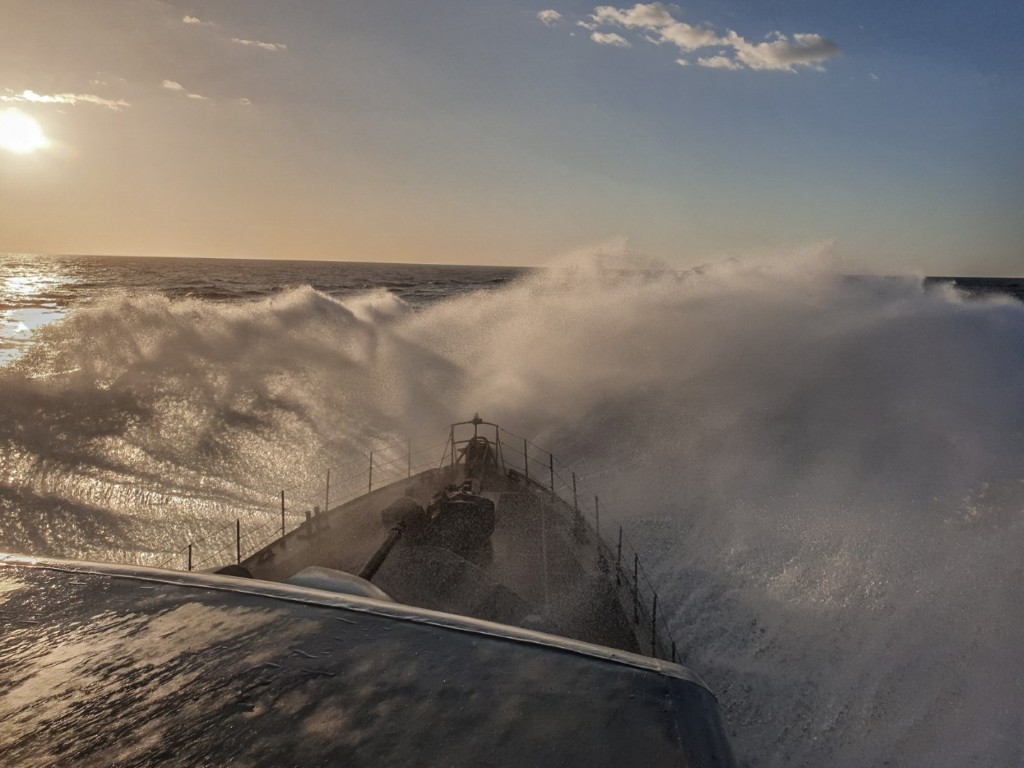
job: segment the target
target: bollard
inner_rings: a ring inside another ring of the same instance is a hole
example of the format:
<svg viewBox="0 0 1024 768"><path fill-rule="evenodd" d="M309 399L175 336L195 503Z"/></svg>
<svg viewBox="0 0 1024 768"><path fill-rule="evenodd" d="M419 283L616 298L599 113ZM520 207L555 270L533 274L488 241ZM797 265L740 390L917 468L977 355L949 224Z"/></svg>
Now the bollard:
<svg viewBox="0 0 1024 768"><path fill-rule="evenodd" d="M236 520L236 562L240 565L241 557L240 534L240 518ZM283 491L282 493L282 499L283 497Z"/></svg>
<svg viewBox="0 0 1024 768"><path fill-rule="evenodd" d="M192 572L193 560L193 545L191 542L188 546L187 567L188 571Z"/></svg>

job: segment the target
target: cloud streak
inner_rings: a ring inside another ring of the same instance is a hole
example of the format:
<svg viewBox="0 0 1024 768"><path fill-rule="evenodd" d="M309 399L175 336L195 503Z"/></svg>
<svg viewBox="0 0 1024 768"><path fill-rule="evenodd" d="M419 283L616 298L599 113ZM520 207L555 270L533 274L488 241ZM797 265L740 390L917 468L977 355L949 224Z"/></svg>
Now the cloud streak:
<svg viewBox="0 0 1024 768"><path fill-rule="evenodd" d="M28 103L66 105L71 106L86 104L102 107L115 111L119 111L130 106L130 103L124 100L113 100L90 94L63 93L48 95L40 94L31 90L25 90L19 93L7 89L4 94L0 96L0 101L11 103L21 102Z"/></svg>
<svg viewBox="0 0 1024 768"><path fill-rule="evenodd" d="M240 45L259 48L259 49L272 52L282 52L287 50L287 45L279 43L263 42L265 41L237 38L231 38L231 42Z"/></svg>
<svg viewBox="0 0 1024 768"><path fill-rule="evenodd" d="M266 42L261 40L235 37L228 38L231 43L243 46L256 48L270 52L283 52L287 50L288 46L282 43ZM191 15L187 15L182 18L182 23L189 26L216 27L216 22L204 20ZM543 11L537 15L546 24L553 23L562 17L555 11ZM547 14L554 14L556 18Z"/></svg>
<svg viewBox="0 0 1024 768"><path fill-rule="evenodd" d="M166 79L161 82L161 88L169 91L182 94L188 98L194 100L209 101L208 97L196 93L190 92L180 83L176 81Z"/></svg>
<svg viewBox="0 0 1024 768"><path fill-rule="evenodd" d="M630 48L631 43L618 32L601 30L618 29L639 32L643 40L656 45L672 45L683 55L707 52L695 59L701 67L735 71L743 70L796 72L801 69L823 71L825 62L839 55L839 48L835 43L819 34L798 33L787 35L777 31L769 33L762 42L750 42L730 28L721 33L708 23L692 25L677 19L670 7L660 2L634 4L632 8L617 8L613 6L598 6L586 19L577 21L576 25L592 31L591 40L599 44ZM675 62L684 66L694 62L687 58L677 58Z"/></svg>

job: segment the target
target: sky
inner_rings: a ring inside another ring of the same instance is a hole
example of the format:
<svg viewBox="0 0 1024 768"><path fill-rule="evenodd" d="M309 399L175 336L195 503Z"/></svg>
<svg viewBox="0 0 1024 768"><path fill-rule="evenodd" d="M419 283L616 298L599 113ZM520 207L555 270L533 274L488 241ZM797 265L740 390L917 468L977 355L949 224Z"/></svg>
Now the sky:
<svg viewBox="0 0 1024 768"><path fill-rule="evenodd" d="M942 0L727 0L611 5L565 0L384 0L357 2L346 0L0 0L0 252L55 253L534 265L612 241L680 268L731 257L817 247L830 248L850 271L1024 275L1024 5L1006 0L976 3Z"/></svg>

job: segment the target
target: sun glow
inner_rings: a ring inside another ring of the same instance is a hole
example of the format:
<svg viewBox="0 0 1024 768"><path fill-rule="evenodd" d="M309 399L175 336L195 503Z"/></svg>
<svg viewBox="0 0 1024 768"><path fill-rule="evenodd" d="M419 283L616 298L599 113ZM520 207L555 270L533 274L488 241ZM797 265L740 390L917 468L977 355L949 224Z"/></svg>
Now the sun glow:
<svg viewBox="0 0 1024 768"><path fill-rule="evenodd" d="M38 122L28 115L17 109L11 108L0 113L0 148L18 154L27 154L47 146L48 142Z"/></svg>

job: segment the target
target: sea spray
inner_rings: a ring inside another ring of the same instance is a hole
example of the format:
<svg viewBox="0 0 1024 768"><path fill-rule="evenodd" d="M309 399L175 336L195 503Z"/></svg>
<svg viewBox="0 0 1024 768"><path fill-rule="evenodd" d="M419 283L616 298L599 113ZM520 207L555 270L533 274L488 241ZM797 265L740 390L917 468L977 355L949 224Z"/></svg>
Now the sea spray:
<svg viewBox="0 0 1024 768"><path fill-rule="evenodd" d="M445 361L398 338L390 328L409 308L384 291L341 303L305 287L257 302L219 304L192 299L172 301L159 296L118 296L43 329L26 357L1 373L6 406L0 413L0 437L4 442L2 502L5 509L4 548L38 554L163 562L162 556L240 516L272 519L277 488L307 487L328 468L362 457L392 431L408 436L420 412L446 420L441 383L457 370Z"/></svg>
<svg viewBox="0 0 1024 768"><path fill-rule="evenodd" d="M920 279L850 279L813 254L790 260L729 262L682 274L649 264L579 261L535 274L499 291L458 297L415 313L384 292L341 302L305 288L251 303L221 304L132 295L109 299L43 331L25 360L3 376L3 547L40 553L150 561L150 549L163 553L285 485L313 481L326 466L364 457L372 447L435 431L476 411L546 446L575 466L582 483L643 547L686 660L718 691L741 758L750 765L1008 765L1022 762L1020 661L1024 622L1018 594L1024 543L1020 394L1024 383L1024 307L1010 301L966 301L950 289L923 290Z"/></svg>

